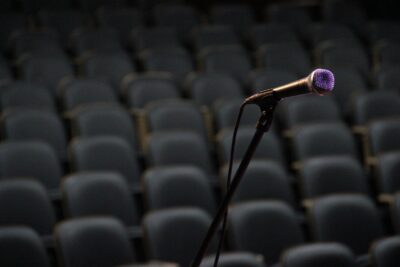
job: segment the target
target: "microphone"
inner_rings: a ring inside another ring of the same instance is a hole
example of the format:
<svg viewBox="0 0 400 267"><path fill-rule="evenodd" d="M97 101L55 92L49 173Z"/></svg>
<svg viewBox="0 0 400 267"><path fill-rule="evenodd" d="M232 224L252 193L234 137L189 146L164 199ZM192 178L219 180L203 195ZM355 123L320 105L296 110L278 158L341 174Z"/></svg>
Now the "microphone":
<svg viewBox="0 0 400 267"><path fill-rule="evenodd" d="M333 74L330 70L324 69L315 69L311 74L304 78L285 85L280 86L275 88L267 89L253 95L245 99L245 104L258 104L262 101L268 98L272 97L278 100L284 98L303 94L314 93L319 95L323 95L328 93L332 91L334 87L335 79Z"/></svg>

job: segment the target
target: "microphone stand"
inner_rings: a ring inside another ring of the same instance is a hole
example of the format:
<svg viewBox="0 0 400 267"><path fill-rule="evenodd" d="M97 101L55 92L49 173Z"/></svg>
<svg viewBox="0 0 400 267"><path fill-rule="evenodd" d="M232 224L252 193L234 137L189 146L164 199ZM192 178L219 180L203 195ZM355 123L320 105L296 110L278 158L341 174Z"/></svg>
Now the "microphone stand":
<svg viewBox="0 0 400 267"><path fill-rule="evenodd" d="M275 98L271 93L270 97L265 98L258 104L262 112L262 114L257 123L255 133L237 170L225 196L222 201L218 210L198 251L190 267L199 267L212 239L228 209L229 204L236 190L239 185L255 151L264 133L268 131L271 125L274 111L279 99Z"/></svg>

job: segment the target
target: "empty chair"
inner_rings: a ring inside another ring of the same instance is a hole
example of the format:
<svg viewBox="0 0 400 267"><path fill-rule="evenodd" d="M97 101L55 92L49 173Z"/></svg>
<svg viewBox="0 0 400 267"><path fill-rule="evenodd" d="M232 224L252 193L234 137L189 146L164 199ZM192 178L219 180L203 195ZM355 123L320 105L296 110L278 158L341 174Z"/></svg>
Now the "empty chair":
<svg viewBox="0 0 400 267"><path fill-rule="evenodd" d="M297 43L284 43L280 44L271 44L262 47L258 53L258 65L268 70L270 69L279 70L289 71L301 76L307 75L311 68L311 61L307 53L302 46Z"/></svg>
<svg viewBox="0 0 400 267"><path fill-rule="evenodd" d="M205 50L199 55L200 65L201 70L207 73L213 73L217 72L230 74L231 75L241 82L244 82L249 74L249 73L252 68L252 64L249 57L247 53L244 49L235 47L213 47Z"/></svg>
<svg viewBox="0 0 400 267"><path fill-rule="evenodd" d="M333 99L329 97L309 96L304 97L300 97L294 98L287 102L284 109L280 115L282 115L283 122L286 129L291 129L302 126L322 122L341 122L341 114L338 107Z"/></svg>
<svg viewBox="0 0 400 267"><path fill-rule="evenodd" d="M134 30L133 29L131 39L132 47L137 51L148 49L164 49L169 47L172 48L178 48L182 46L181 42L179 38L178 34L174 28L164 26L160 26L151 28L146 28L142 27Z"/></svg>
<svg viewBox="0 0 400 267"><path fill-rule="evenodd" d="M241 46L240 39L237 33L231 27L219 25L211 25L209 26L205 26L199 27L194 30L192 34L192 43L195 49L199 51L206 48L220 46Z"/></svg>
<svg viewBox="0 0 400 267"><path fill-rule="evenodd" d="M388 69L395 68L400 64L400 45L396 42L385 42L383 43L375 46L375 63L379 65L381 67L379 68L384 68Z"/></svg>
<svg viewBox="0 0 400 267"><path fill-rule="evenodd" d="M250 6L243 4L218 4L211 7L210 15L210 19L213 25L227 25L232 27L240 33L247 31L255 22L255 16L252 11Z"/></svg>
<svg viewBox="0 0 400 267"><path fill-rule="evenodd" d="M194 207L199 208L207 212L211 215L216 211L216 204L209 179L206 174L199 169L194 167L184 166L178 166L176 167L168 167L152 168L145 173L143 178L144 190L144 194L147 208L150 210L156 210L169 208L186 207Z"/></svg>
<svg viewBox="0 0 400 267"><path fill-rule="evenodd" d="M206 140L208 135L204 117L199 108L191 102L171 100L162 101L156 102L147 106L145 110L145 114L149 132L176 131L190 131L196 133L201 136Z"/></svg>
<svg viewBox="0 0 400 267"><path fill-rule="evenodd" d="M354 103L359 96L363 93L367 91L367 86L366 81L362 75L357 71L353 69L345 68L338 69L332 69L335 74L335 87L333 91L332 90L332 95L336 101L343 115L349 115L353 110Z"/></svg>
<svg viewBox="0 0 400 267"><path fill-rule="evenodd" d="M386 153L377 157L376 177L377 181L377 189L379 193L384 194L392 194L400 190L400 181L397 177L400 172L400 153L396 152Z"/></svg>
<svg viewBox="0 0 400 267"><path fill-rule="evenodd" d="M268 132L263 138L260 143L254 154L253 158L258 159L266 159L275 161L285 166L285 160L281 143L277 136L272 132ZM237 134L236 141L236 145L235 149L234 160L240 160L243 156L254 134L255 129L248 127L244 127L239 129ZM225 163L229 161L230 151L233 135L233 130L227 130L220 133L218 137L218 150L220 158L221 163Z"/></svg>
<svg viewBox="0 0 400 267"><path fill-rule="evenodd" d="M396 92L400 92L400 68L395 66L387 68L381 68L377 71L376 78L376 82L379 89L384 90L392 90Z"/></svg>
<svg viewBox="0 0 400 267"><path fill-rule="evenodd" d="M196 75L190 78L187 83L187 89L193 100L199 105L212 106L216 101L229 98L239 98L243 97L243 92L240 83L228 74L220 73L212 73L210 72Z"/></svg>
<svg viewBox="0 0 400 267"><path fill-rule="evenodd" d="M311 226L311 232L315 241L324 242L338 242L347 246L358 256L362 255L367 253L369 246L371 242L383 236L383 229L378 212L372 201L368 197L360 195L334 195L317 199L313 201L309 210L309 222Z"/></svg>
<svg viewBox="0 0 400 267"><path fill-rule="evenodd" d="M378 241L374 243L370 250L372 266L377 267L392 267L399 266L400 262L400 237L396 236L386 238Z"/></svg>
<svg viewBox="0 0 400 267"><path fill-rule="evenodd" d="M233 128L235 124L236 120L240 107L243 102L243 98L234 99L220 100L213 106L214 119L218 130ZM255 104L250 106L246 107L242 115L241 121L241 125L246 126L255 126L257 121L260 116L260 110Z"/></svg>
<svg viewBox="0 0 400 267"><path fill-rule="evenodd" d="M75 80L67 84L63 89L62 95L64 110L70 111L76 108L86 105L90 104L103 103L117 103L118 101L117 97L112 87L108 84L100 81L88 79L83 79L79 80Z"/></svg>
<svg viewBox="0 0 400 267"><path fill-rule="evenodd" d="M55 221L55 215L53 210L45 188L36 181L29 179L13 179L9 180L0 180L0 211L2 215L0 219L0 226L10 226L21 225L30 227L40 235L44 236L51 235Z"/></svg>
<svg viewBox="0 0 400 267"><path fill-rule="evenodd" d="M21 78L29 82L33 82L42 84L46 86L53 94L57 94L60 84L68 80L73 78L74 74L73 68L67 58L58 56L55 57L50 55L39 55L37 54L28 56L20 62Z"/></svg>
<svg viewBox="0 0 400 267"><path fill-rule="evenodd" d="M299 161L303 161L315 157L339 155L344 155L356 158L358 157L355 141L350 130L343 123L317 123L319 124L308 125L300 128L294 132L293 141L293 151L295 158Z"/></svg>
<svg viewBox="0 0 400 267"><path fill-rule="evenodd" d="M121 107L115 105L111 106L107 105L96 105L78 110L72 117L72 126L74 133L74 135L86 138L101 136L109 136L120 137L130 144L133 149L137 147L136 139L137 139L136 127L133 121L133 119L127 111Z"/></svg>
<svg viewBox="0 0 400 267"><path fill-rule="evenodd" d="M175 262L182 266L189 266L201 244L211 222L211 218L206 212L199 209L191 208L180 208L178 209L169 209L151 212L144 217L142 225L143 225L147 256L149 260L153 260L171 262ZM216 240L212 240L207 253L213 253L216 249Z"/></svg>
<svg viewBox="0 0 400 267"><path fill-rule="evenodd" d="M186 37L186 36L193 28L195 26L200 23L200 16L195 8L191 6L183 4L165 3L160 3L154 7L153 13L153 17L156 25L168 26L169 27L174 27L182 37Z"/></svg>
<svg viewBox="0 0 400 267"><path fill-rule="evenodd" d="M258 201L239 204L232 206L229 214L228 239L230 245L233 249L238 250L246 251L262 255L266 264L271 265L278 262L281 254L284 250L296 245L302 244L304 240L303 234L295 213L289 206L282 202L276 201Z"/></svg>
<svg viewBox="0 0 400 267"><path fill-rule="evenodd" d="M188 165L197 166L208 174L215 172L214 166L209 153L207 144L202 136L193 132L184 131L176 132L170 131L172 132L164 132L154 133L149 136L147 147L147 155L149 163L154 166Z"/></svg>
<svg viewBox="0 0 400 267"><path fill-rule="evenodd" d="M290 187L289 177L284 168L275 162L262 160L253 160L249 165L247 170L240 185L236 191L232 199L233 204L246 201L263 200L280 200L290 205L294 206L294 195ZM228 173L228 169L226 165L222 170L221 174L222 182L226 191L226 181ZM239 163L235 163L233 166L233 171L238 168Z"/></svg>
<svg viewBox="0 0 400 267"><path fill-rule="evenodd" d="M30 110L22 109L13 110L4 115L2 126L3 132L5 139L13 141L22 141L39 140L48 143L55 150L59 157L63 160L66 158L66 149L67 141L66 132L60 117L58 115L51 111L35 109Z"/></svg>
<svg viewBox="0 0 400 267"><path fill-rule="evenodd" d="M187 74L194 70L194 64L192 59L189 53L185 50L181 48L169 48L164 49L155 49L142 52L140 55L145 71L158 71L171 73L177 81L181 82L186 78Z"/></svg>
<svg viewBox="0 0 400 267"><path fill-rule="evenodd" d="M281 265L287 267L306 267L310 266L317 267L353 267L357 266L353 253L346 247L340 244L336 243L314 243L316 244L303 245L289 249L283 255L281 261Z"/></svg>
<svg viewBox="0 0 400 267"><path fill-rule="evenodd" d="M12 51L13 55L17 58L25 54L34 53L40 53L49 55L60 56L65 56L63 49L58 41L58 37L55 31L47 30L41 30L39 31L20 31L15 34L11 37L9 41Z"/></svg>
<svg viewBox="0 0 400 267"><path fill-rule="evenodd" d="M143 18L142 14L138 9L134 8L127 7L115 8L109 8L103 7L97 11L97 19L100 26L103 27L111 28L117 31L120 39L125 46L129 43L129 37L131 30L143 25Z"/></svg>
<svg viewBox="0 0 400 267"><path fill-rule="evenodd" d="M84 14L77 10L73 9L52 9L48 10L44 9L38 12L37 16L38 24L45 28L49 28L53 29L57 31L61 41L66 47L68 43L69 45L69 40L71 33L75 30L84 26L88 23L86 18Z"/></svg>
<svg viewBox="0 0 400 267"><path fill-rule="evenodd" d="M285 70L279 69L269 69L265 70L253 71L250 74L250 84L252 92L256 93L262 90L279 86L289 83L298 79L298 75L290 71Z"/></svg>
<svg viewBox="0 0 400 267"><path fill-rule="evenodd" d="M370 147L370 151L371 155L375 155L376 156L384 153L396 151L400 150L400 140L398 137L400 133L400 120L394 119L384 120L376 121L372 123L368 126L368 138Z"/></svg>
<svg viewBox="0 0 400 267"><path fill-rule="evenodd" d="M368 180L360 163L353 158L344 156L334 156L330 157L324 157L311 159L304 162L303 167L300 172L301 184L301 189L303 198L314 198L330 194L347 193L354 193L367 194L369 193L368 186Z"/></svg>
<svg viewBox="0 0 400 267"><path fill-rule="evenodd" d="M355 1L332 0L323 2L322 10L323 16L326 20L338 22L347 25L356 31L360 34L365 35L365 25L367 22L367 13L364 7L359 1Z"/></svg>
<svg viewBox="0 0 400 267"><path fill-rule="evenodd" d="M126 228L117 220L113 218L103 217L92 217L90 218L84 218L68 220L61 223L56 227L55 232L56 246L60 263L66 267L81 267L96 266L103 267L116 266L131 263L135 260L135 255L129 240Z"/></svg>
<svg viewBox="0 0 400 267"><path fill-rule="evenodd" d="M0 145L0 158L2 163L0 171L0 177L3 178L26 177L32 177L40 182L49 190L58 190L58 188L62 174L61 165L55 152L49 145L41 142L5 142Z"/></svg>
<svg viewBox="0 0 400 267"><path fill-rule="evenodd" d="M349 28L344 25L333 22L327 22L323 23L318 23L311 26L310 33L310 43L315 47L324 43L328 41L347 42L350 44L358 45L359 41L354 33Z"/></svg>
<svg viewBox="0 0 400 267"><path fill-rule="evenodd" d="M387 20L383 19L381 20L377 20L371 23L369 28L370 30L369 38L371 43L395 42L395 43L399 41L400 25L399 27L398 21L394 20L386 19Z"/></svg>
<svg viewBox="0 0 400 267"><path fill-rule="evenodd" d="M136 71L136 67L132 61L130 60L129 55L124 52L116 52L118 53L102 54L95 54L86 59L82 66L84 75L88 78L98 79L109 83L113 86L115 90L119 90L122 80L125 76Z"/></svg>
<svg viewBox="0 0 400 267"><path fill-rule="evenodd" d="M130 194L129 187L123 177L117 173L107 172L87 172L73 174L64 179L61 189L63 197L63 206L66 215L70 217L105 216L111 216L116 218L128 226L138 225L138 216L137 207L134 206L134 202Z"/></svg>
<svg viewBox="0 0 400 267"><path fill-rule="evenodd" d="M248 38L253 48L257 49L265 45L271 44L282 43L300 42L296 34L292 28L286 24L271 22L273 23L255 25L251 27L248 34Z"/></svg>
<svg viewBox="0 0 400 267"><path fill-rule="evenodd" d="M357 99L355 103L354 122L355 125L364 125L374 120L391 118L392 117L400 117L400 96L393 92L389 92L375 91L361 96Z"/></svg>
<svg viewBox="0 0 400 267"><path fill-rule="evenodd" d="M122 45L119 39L118 32L111 28L87 29L80 29L74 32L71 39L72 48L76 56L82 56L86 53L116 52L123 51Z"/></svg>
<svg viewBox="0 0 400 267"><path fill-rule="evenodd" d="M360 72L364 77L368 77L370 70L370 64L368 56L362 47L358 45L351 44L331 41L329 44L325 44L322 48L320 48L317 61L323 66L329 68L340 68L344 67L348 68L352 68Z"/></svg>
<svg viewBox="0 0 400 267"><path fill-rule="evenodd" d="M225 267L263 267L265 266L261 256L246 252L231 252L229 253L225 253L220 255L219 262L218 266ZM204 258L200 266L201 267L210 267L214 266L214 260L215 256L214 255L210 255L210 256Z"/></svg>
<svg viewBox="0 0 400 267"><path fill-rule="evenodd" d="M3 87L0 100L1 102L1 110L6 111L11 109L24 108L30 108L39 109L56 110L56 105L52 95L48 91L47 89L40 85L36 84L20 81L9 84Z"/></svg>
<svg viewBox="0 0 400 267"><path fill-rule="evenodd" d="M46 254L46 250L41 240L35 231L27 227L17 226L12 226L8 227L0 227L0 264L3 266L37 267L49 267L50 265L48 257Z"/></svg>
<svg viewBox="0 0 400 267"><path fill-rule="evenodd" d="M12 34L18 30L25 29L28 25L28 20L26 16L24 14L20 13L11 13L13 12L8 13L6 12L1 15L0 20L0 48L3 50L7 48L8 41Z"/></svg>
<svg viewBox="0 0 400 267"><path fill-rule="evenodd" d="M123 176L129 185L134 191L138 190L140 170L136 157L134 149L123 139L119 137L109 136L99 136L97 137L83 138L79 139L72 143L70 149L71 161L75 171L110 171L118 173Z"/></svg>
<svg viewBox="0 0 400 267"><path fill-rule="evenodd" d="M180 94L178 86L173 80L170 76L158 74L153 75L149 74L147 75L145 74L141 76L134 76L125 86L124 92L126 96L126 100L129 107L133 109L140 109L144 108L148 104L157 101L168 99L180 99Z"/></svg>

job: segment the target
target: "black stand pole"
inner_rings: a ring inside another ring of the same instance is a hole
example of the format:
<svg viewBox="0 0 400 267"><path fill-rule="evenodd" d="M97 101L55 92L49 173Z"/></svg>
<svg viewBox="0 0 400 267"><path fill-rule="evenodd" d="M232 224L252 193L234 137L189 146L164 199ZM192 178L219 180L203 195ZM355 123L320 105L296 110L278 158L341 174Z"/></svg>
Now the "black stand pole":
<svg viewBox="0 0 400 267"><path fill-rule="evenodd" d="M256 131L246 152L237 170L229 188L224 198L221 203L219 208L209 228L206 236L202 243L200 248L191 265L191 267L199 267L204 256L207 251L209 245L222 220L230 202L246 170L257 147L264 133L268 131L270 127L272 121L273 115L274 110L278 101L272 97L263 103L259 105L261 109L262 113L261 117L260 117L256 127Z"/></svg>

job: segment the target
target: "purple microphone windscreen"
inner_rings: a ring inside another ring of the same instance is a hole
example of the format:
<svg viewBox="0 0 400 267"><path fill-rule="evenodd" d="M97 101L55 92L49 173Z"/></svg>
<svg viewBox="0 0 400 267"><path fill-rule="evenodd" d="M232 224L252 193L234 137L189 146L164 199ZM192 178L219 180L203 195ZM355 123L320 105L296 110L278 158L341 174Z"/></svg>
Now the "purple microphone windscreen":
<svg viewBox="0 0 400 267"><path fill-rule="evenodd" d="M332 72L326 69L316 69L313 73L313 80L312 82L313 86L314 86L321 90L328 91L332 91L334 87L335 81L335 80L334 76Z"/></svg>

